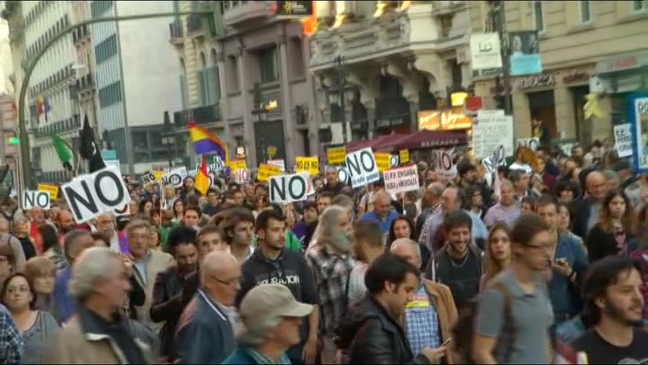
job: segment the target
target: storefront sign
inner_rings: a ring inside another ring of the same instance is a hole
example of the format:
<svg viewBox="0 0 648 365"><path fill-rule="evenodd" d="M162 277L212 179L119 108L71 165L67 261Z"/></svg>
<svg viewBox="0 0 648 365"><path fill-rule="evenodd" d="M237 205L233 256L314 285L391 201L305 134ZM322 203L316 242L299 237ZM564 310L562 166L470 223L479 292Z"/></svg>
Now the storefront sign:
<svg viewBox="0 0 648 365"><path fill-rule="evenodd" d="M428 130L447 130L468 129L472 127L472 118L462 113L462 108L457 108L450 110L437 111L435 110L418 112L418 118L419 130L427 129Z"/></svg>
<svg viewBox="0 0 648 365"><path fill-rule="evenodd" d="M516 89L522 91L531 89L551 87L555 86L555 79L553 74L548 74L544 73L546 74L534 75L525 77L517 78L515 82Z"/></svg>
<svg viewBox="0 0 648 365"><path fill-rule="evenodd" d="M379 128L388 128L398 126L404 124L404 122L403 118L395 118L391 119L384 119L376 120L376 127Z"/></svg>
<svg viewBox="0 0 648 365"><path fill-rule="evenodd" d="M624 71L634 69L640 66L648 60L642 58L637 54L632 54L602 61L598 63L596 68L598 73L604 73Z"/></svg>
<svg viewBox="0 0 648 365"><path fill-rule="evenodd" d="M629 112L628 119L631 125L632 139L633 146L632 151L632 158L634 165L634 172L638 174L643 174L648 173L648 135L645 131L648 124L648 93L642 93L640 94L632 94L628 96Z"/></svg>
<svg viewBox="0 0 648 365"><path fill-rule="evenodd" d="M562 78L564 84L569 84L581 82L588 82L590 78L590 72L583 70L574 70Z"/></svg>

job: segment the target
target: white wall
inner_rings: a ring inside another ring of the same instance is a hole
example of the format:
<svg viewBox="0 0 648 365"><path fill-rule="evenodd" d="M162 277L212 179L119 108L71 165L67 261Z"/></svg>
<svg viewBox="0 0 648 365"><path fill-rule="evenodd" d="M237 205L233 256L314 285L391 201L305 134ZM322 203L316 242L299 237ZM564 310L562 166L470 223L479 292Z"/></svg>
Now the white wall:
<svg viewBox="0 0 648 365"><path fill-rule="evenodd" d="M169 24L174 18L159 18L122 22L118 23L120 38L120 45L123 68L123 78L125 93L124 98L126 103L129 127L161 124L163 120L163 114L165 110L172 111L182 109L182 98L181 91L178 85L178 77L181 73L177 53L169 42ZM117 1L117 12L119 16L173 12L173 1Z"/></svg>

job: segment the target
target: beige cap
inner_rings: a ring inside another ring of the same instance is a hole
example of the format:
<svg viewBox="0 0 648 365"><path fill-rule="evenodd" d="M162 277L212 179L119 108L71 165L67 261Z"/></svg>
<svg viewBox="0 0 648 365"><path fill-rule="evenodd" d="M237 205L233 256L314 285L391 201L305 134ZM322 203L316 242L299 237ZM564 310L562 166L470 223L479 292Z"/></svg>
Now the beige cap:
<svg viewBox="0 0 648 365"><path fill-rule="evenodd" d="M295 299L291 292L285 285L279 284L261 284L250 290L244 297L240 306L240 312L241 316L244 321L259 321L267 318L282 317L304 317L309 315L314 310L312 305L299 302Z"/></svg>

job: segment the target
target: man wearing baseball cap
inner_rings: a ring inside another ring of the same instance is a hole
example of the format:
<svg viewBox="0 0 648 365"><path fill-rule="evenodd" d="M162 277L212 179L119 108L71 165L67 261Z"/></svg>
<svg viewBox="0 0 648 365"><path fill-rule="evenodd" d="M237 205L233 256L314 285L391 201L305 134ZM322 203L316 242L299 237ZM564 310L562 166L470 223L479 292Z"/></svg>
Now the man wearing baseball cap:
<svg viewBox="0 0 648 365"><path fill-rule="evenodd" d="M291 364L285 352L300 341L300 331L302 319L310 314L313 309L312 305L298 302L287 287L281 284L261 284L250 290L243 299L240 306L240 322L237 331L238 346L233 352L222 364Z"/></svg>

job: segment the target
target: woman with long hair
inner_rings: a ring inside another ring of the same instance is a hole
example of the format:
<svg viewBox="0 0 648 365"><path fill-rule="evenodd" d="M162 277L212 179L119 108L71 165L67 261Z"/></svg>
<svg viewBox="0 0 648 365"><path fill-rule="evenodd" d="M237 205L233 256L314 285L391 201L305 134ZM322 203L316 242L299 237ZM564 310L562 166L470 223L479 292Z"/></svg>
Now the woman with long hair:
<svg viewBox="0 0 648 365"><path fill-rule="evenodd" d="M587 247L590 264L606 256L619 254L626 255L631 248L628 243L633 242L636 236L636 216L628 198L623 191L613 190L606 194L601 208L598 222L590 231L585 242Z"/></svg>
<svg viewBox="0 0 648 365"><path fill-rule="evenodd" d="M390 227L388 234L386 245L387 252L390 249L391 245L396 239L407 238L417 241L415 238L415 226L413 221L408 216L401 215L395 218ZM424 245L419 245L421 250L421 258L422 264L420 269L424 270L427 266L430 256L430 250Z"/></svg>
<svg viewBox="0 0 648 365"><path fill-rule="evenodd" d="M24 273L25 276L34 289L33 294L35 298L34 305L34 309L43 310L53 313L54 309L52 294L54 290L54 285L56 278L56 273L57 269L53 262L44 256L38 256L28 260L25 266Z"/></svg>
<svg viewBox="0 0 648 365"><path fill-rule="evenodd" d="M24 343L24 347L22 363L27 364L46 364L48 360L44 358L50 337L58 331L59 326L52 314L42 310L34 309L36 295L32 285L24 274L16 273L6 278L0 291L0 303L4 305L9 311L13 320L22 336Z"/></svg>
<svg viewBox="0 0 648 365"><path fill-rule="evenodd" d="M497 222L490 230L488 237L484 258L485 262L484 263L485 270L480 283L480 291L488 286L488 282L500 273L509 265L511 258L511 252L509 230L508 225L502 222Z"/></svg>

